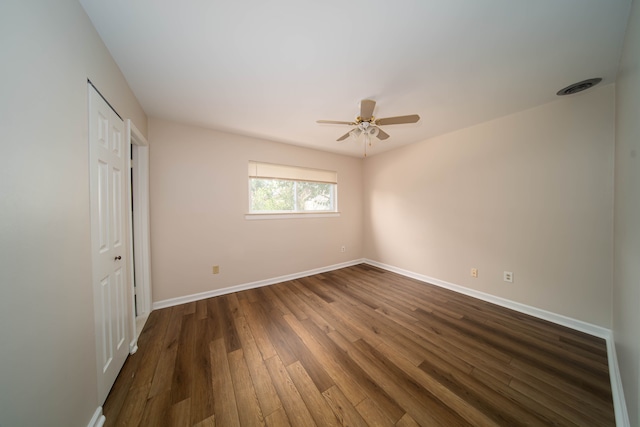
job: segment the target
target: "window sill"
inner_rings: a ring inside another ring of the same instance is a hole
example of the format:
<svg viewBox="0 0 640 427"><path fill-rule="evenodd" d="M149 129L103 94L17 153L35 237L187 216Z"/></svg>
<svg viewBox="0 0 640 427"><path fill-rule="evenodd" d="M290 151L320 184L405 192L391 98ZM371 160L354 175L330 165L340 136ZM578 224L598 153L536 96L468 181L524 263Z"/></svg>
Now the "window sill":
<svg viewBox="0 0 640 427"><path fill-rule="evenodd" d="M245 214L245 220L260 220L283 219L291 219L314 218L326 218L339 217L341 212L310 212L308 213L253 213Z"/></svg>

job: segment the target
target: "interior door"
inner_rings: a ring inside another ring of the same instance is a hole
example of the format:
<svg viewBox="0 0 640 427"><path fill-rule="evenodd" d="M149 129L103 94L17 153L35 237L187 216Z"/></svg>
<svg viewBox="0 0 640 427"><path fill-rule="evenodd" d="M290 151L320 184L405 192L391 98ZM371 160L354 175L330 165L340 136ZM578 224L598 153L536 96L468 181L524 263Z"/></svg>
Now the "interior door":
<svg viewBox="0 0 640 427"><path fill-rule="evenodd" d="M125 199L128 174L126 167L126 154L124 122L110 107L93 86L89 83L89 130L91 219L93 286L97 358L98 390L100 405L104 402L128 354L127 328L129 317L127 306L126 279L126 235L125 231L126 206Z"/></svg>

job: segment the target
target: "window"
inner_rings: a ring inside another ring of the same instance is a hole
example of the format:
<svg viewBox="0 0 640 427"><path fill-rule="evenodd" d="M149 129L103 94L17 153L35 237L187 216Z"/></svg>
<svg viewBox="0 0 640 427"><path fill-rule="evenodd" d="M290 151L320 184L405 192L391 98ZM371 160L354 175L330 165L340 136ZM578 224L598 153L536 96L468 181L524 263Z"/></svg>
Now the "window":
<svg viewBox="0 0 640 427"><path fill-rule="evenodd" d="M337 212L337 172L313 169L249 161L249 212L253 214L328 213Z"/></svg>

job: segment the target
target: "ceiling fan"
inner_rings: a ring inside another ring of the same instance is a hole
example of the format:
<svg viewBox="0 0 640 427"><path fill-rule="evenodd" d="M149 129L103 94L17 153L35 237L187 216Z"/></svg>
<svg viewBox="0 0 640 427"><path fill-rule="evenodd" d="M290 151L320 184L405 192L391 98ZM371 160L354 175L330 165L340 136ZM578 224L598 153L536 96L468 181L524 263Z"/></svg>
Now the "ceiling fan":
<svg viewBox="0 0 640 427"><path fill-rule="evenodd" d="M366 146L371 144L371 136L376 137L380 140L386 140L391 136L384 131L379 126L398 124L405 124L418 122L420 118L417 114L384 118L377 119L372 115L377 102L369 99L365 99L360 102L360 114L353 122L324 120L318 120L317 123L324 124L342 124L356 127L338 138L337 141L342 141L351 136L357 139L360 135L364 135L365 143L365 150L364 155L366 158Z"/></svg>

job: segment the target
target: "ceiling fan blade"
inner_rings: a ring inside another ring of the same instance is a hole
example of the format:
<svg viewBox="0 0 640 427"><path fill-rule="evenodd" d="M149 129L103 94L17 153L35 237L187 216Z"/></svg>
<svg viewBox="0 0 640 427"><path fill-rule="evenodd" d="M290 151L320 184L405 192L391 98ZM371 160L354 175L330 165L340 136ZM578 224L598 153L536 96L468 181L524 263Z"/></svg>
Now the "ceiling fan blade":
<svg viewBox="0 0 640 427"><path fill-rule="evenodd" d="M351 131L349 132L348 132L336 140L339 142L342 141L346 139L351 135Z"/></svg>
<svg viewBox="0 0 640 427"><path fill-rule="evenodd" d="M371 119L376 103L376 101L366 99L361 101L360 108L360 118L364 121L368 121Z"/></svg>
<svg viewBox="0 0 640 427"><path fill-rule="evenodd" d="M391 136L382 130L383 129L378 128L377 137L377 138L381 140L385 140L389 138Z"/></svg>
<svg viewBox="0 0 640 427"><path fill-rule="evenodd" d="M355 125L355 123L353 122L340 121L324 120L317 120L317 123L322 124L338 124L351 125Z"/></svg>
<svg viewBox="0 0 640 427"><path fill-rule="evenodd" d="M419 115L416 114L412 115L400 116L385 118L377 119L375 122L376 125L385 125L400 124L415 123L419 121L420 119Z"/></svg>

